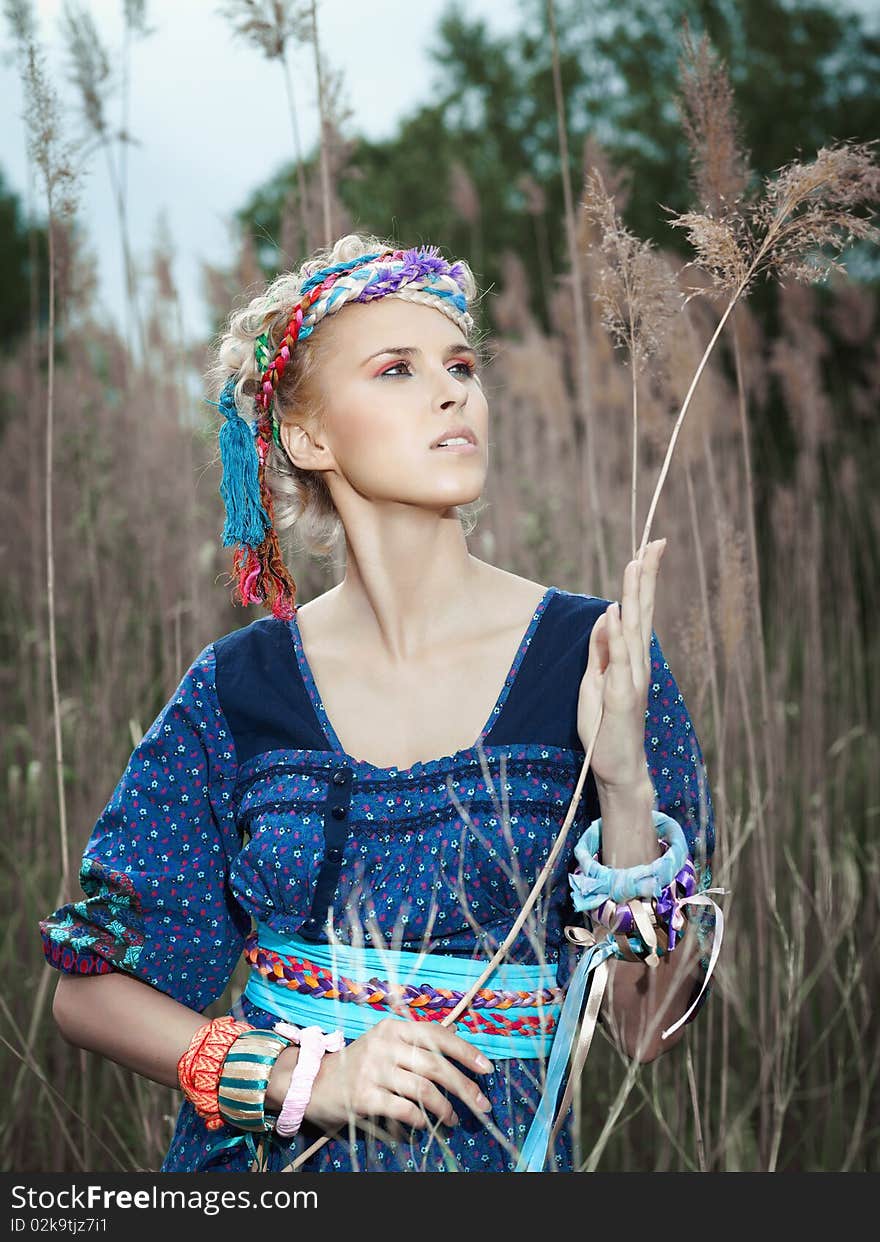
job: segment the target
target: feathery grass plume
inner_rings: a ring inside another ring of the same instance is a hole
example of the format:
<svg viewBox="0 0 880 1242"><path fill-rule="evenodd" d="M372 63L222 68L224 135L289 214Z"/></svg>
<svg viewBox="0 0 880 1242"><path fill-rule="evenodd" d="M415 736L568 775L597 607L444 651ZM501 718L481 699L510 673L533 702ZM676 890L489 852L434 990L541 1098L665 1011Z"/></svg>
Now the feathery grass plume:
<svg viewBox="0 0 880 1242"><path fill-rule="evenodd" d="M880 168L873 158L878 139L863 143L847 142L820 148L815 160L807 164L795 161L779 170L778 176L767 181L766 195L758 204L754 216L755 224L766 232L758 256L757 270L764 270L782 279L788 276L806 284L824 280L833 272L846 274L847 268L833 257L854 241L880 242L880 230L853 209L863 206L874 209L880 204Z"/></svg>
<svg viewBox="0 0 880 1242"><path fill-rule="evenodd" d="M110 136L106 112L106 96L113 87L110 59L102 43L94 19L85 7L67 1L62 10L61 27L71 58L71 79L79 92L87 124L103 143Z"/></svg>
<svg viewBox="0 0 880 1242"><path fill-rule="evenodd" d="M880 241L880 232L867 217L856 214L856 207L875 208L880 196L880 169L872 158L878 140L862 143L843 143L821 148L811 165L795 161L783 167L775 178L766 178L764 195L718 221L703 212L671 213L671 225L685 229L698 257L686 266L697 266L710 277L712 290L728 300L695 374L673 432L650 506L642 538L642 548L647 544L654 515L681 426L702 372L733 310L760 273L781 280L788 275L806 283L823 279L831 270L846 271L845 267L824 251L840 251L854 240ZM703 286L692 288L688 297L707 292Z"/></svg>
<svg viewBox="0 0 880 1242"><path fill-rule="evenodd" d="M593 222L599 231L600 242L589 247L598 259L594 265L598 286L594 296L599 306L602 324L617 346L625 349L636 371L640 371L660 347L670 323L680 309L682 301L675 274L664 256L655 250L651 241L642 241L621 223L613 197L607 192L601 172L594 168L588 176L581 205L582 215Z"/></svg>
<svg viewBox="0 0 880 1242"><path fill-rule="evenodd" d="M33 9L33 0L4 0L3 7L3 14L20 56L28 47L36 43L37 33Z"/></svg>
<svg viewBox="0 0 880 1242"><path fill-rule="evenodd" d="M44 54L34 42L26 47L22 72L25 91L25 120L29 158L41 173L51 218L55 222L68 219L75 214L81 187L82 166L81 162L82 150L78 144L63 137L62 114L60 102L46 67Z"/></svg>
<svg viewBox="0 0 880 1242"><path fill-rule="evenodd" d="M244 38L261 50L267 59L284 59L290 43L304 43L310 38L310 0L226 0L216 9L219 15L233 22L234 33Z"/></svg>
<svg viewBox="0 0 880 1242"><path fill-rule="evenodd" d="M735 208L750 179L749 157L743 146L741 126L734 109L733 93L723 61L718 56L707 35L703 33L696 47L691 36L689 21L684 17L681 38L682 52L678 64L681 93L677 101L679 112L691 155L693 189L703 208L714 217L724 216L730 208Z"/></svg>
<svg viewBox="0 0 880 1242"><path fill-rule="evenodd" d="M231 21L235 33L259 49L268 60L278 60L283 73L293 138L295 166L297 180L300 235L297 249L305 254L314 248L306 212L307 192L301 142L297 117L299 104L295 97L289 58L290 45L305 44L310 40L312 30L309 0L225 0L217 9L218 15Z"/></svg>
<svg viewBox="0 0 880 1242"><path fill-rule="evenodd" d="M145 36L155 32L155 29L151 29L147 23L147 15L146 0L123 0L123 9L125 24L132 32Z"/></svg>
<svg viewBox="0 0 880 1242"><path fill-rule="evenodd" d="M744 202L720 220L702 212L670 213L670 225L685 230L697 256L693 263L710 275L714 289L733 303L747 293L760 274L783 281L787 276L808 284L824 280L833 272L846 273L846 267L835 258L854 241L880 242L880 230L855 209L863 207L873 213L880 199L880 170L874 158L877 139L862 143L844 142L821 148L812 162L792 161L764 180L762 196Z"/></svg>
<svg viewBox="0 0 880 1242"><path fill-rule="evenodd" d="M130 134L112 129L107 117L108 100L116 91L118 85L113 72L110 55L102 44L98 28L93 17L83 5L66 0L62 14L61 29L70 57L70 77L78 92L87 128L94 136L97 144L105 153L113 197L119 222L129 316L139 336L142 361L148 358L146 336L138 298L135 269L128 232L126 199L121 170L125 145L133 141ZM119 156L114 160L114 146L120 144ZM142 25L141 16L136 11L135 17Z"/></svg>
<svg viewBox="0 0 880 1242"><path fill-rule="evenodd" d="M632 556L636 556L637 542L638 425L638 375L660 347L670 323L681 309L682 299L677 280L666 259L654 249L650 241L641 241L620 222L613 197L607 192L601 172L594 168L588 175L581 204L581 216L594 224L599 234L599 244L591 243L588 249L597 257L593 267L593 278L596 286L592 296L599 305L602 324L616 346L625 350L629 359L632 383L632 452L630 517Z"/></svg>

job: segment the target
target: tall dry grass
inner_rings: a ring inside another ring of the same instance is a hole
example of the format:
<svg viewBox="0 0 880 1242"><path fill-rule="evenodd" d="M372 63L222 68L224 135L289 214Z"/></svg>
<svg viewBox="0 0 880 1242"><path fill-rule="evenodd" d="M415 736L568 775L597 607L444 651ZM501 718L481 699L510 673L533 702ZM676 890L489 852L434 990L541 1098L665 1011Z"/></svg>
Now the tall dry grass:
<svg viewBox="0 0 880 1242"><path fill-rule="evenodd" d="M648 1066L625 1062L609 1039L597 1039L586 1066L581 1103L581 1167L625 1170L877 1170L880 1047L875 1006L880 860L874 828L880 808L876 616L880 515L873 479L878 391L875 295L835 273L827 288L788 281L778 289L778 330L770 337L746 302L732 310L694 390L690 386L727 304L698 295L671 322L648 367L627 366L601 321L602 268L588 247L602 236L588 200L599 184L620 207L618 184L595 145L586 152L582 202L570 204L577 267L531 290L514 255L492 305L494 333L485 381L494 421L487 511L470 540L474 553L535 580L601 595L592 515L599 506L609 567L622 565L632 552L634 511L646 515L678 415L691 392L654 521L669 540L654 620L703 744L718 822L714 880L725 888L726 936L713 996L680 1048ZM215 430L196 391L208 344L187 339L174 282L174 254L161 242L137 281L150 362L148 381L122 332L95 317L90 256L72 223L56 213L54 265L62 330L35 335L39 366L23 351L3 364L3 389L13 410L51 410L41 455L25 418L7 418L1 458L6 538L4 807L9 825L0 877L5 917L0 961L19 983L0 1003L6 1081L19 1084L0 1126L1 1167L25 1171L158 1168L167 1146L180 1097L61 1042L42 1000L54 977L43 964L35 924L55 903L65 850L58 828L65 813L75 860L135 744L201 646L246 619L229 607L228 565L221 549ZM743 169L729 94L706 46L683 42L682 103L694 154L695 214L723 223ZM231 270L206 269L206 293L221 315L240 291L262 280L249 238ZM727 240L721 268L705 223L700 266L677 277L683 298L738 261ZM328 196L309 191L290 204L289 239L307 236L300 209L309 197L309 230L319 238ZM342 572L304 562L293 567L304 599L327 588ZM771 415L788 430L790 463L763 464L775 443L764 427ZM596 496L586 494L588 421L595 448ZM532 203L538 252L546 222L537 196ZM532 308L551 307L553 333L543 333ZM218 1012L243 984L240 968ZM656 255L672 274L680 271L674 256Z"/></svg>

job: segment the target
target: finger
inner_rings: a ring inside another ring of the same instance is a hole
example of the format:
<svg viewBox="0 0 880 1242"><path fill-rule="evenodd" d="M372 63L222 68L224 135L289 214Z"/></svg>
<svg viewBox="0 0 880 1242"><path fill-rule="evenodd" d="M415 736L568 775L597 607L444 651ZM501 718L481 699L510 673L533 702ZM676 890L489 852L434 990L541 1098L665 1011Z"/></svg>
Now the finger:
<svg viewBox="0 0 880 1242"><path fill-rule="evenodd" d="M587 667L584 674L599 677L607 670L610 657L609 651L606 619L604 613L595 621L590 634Z"/></svg>
<svg viewBox="0 0 880 1242"><path fill-rule="evenodd" d="M640 611L642 638L646 670L650 670L650 653L653 628L653 615L657 581L661 559L666 546L666 540L660 540L647 547L645 564L643 568L640 598Z"/></svg>
<svg viewBox="0 0 880 1242"><path fill-rule="evenodd" d="M628 648L623 633L622 621L619 614L619 605L615 602L609 605L606 611L610 660L608 671L607 690L625 696L631 693L633 681Z"/></svg>
<svg viewBox="0 0 880 1242"><path fill-rule="evenodd" d="M634 680L641 678L644 664L640 602L642 563L638 560L633 560L628 563L624 573L622 611L622 632L627 649L631 674Z"/></svg>
<svg viewBox="0 0 880 1242"><path fill-rule="evenodd" d="M491 1106L489 1101L483 1094L478 1085L468 1078L449 1060L441 1053L432 1050L415 1047L411 1047L408 1051L408 1058L403 1069L442 1086L465 1105L471 1112L486 1113Z"/></svg>
<svg viewBox="0 0 880 1242"><path fill-rule="evenodd" d="M376 1103L373 1107L375 1111L374 1115L381 1118L389 1118L411 1128L422 1129L428 1128L431 1123L426 1113L414 1102L390 1091L382 1090L377 1094Z"/></svg>
<svg viewBox="0 0 880 1242"><path fill-rule="evenodd" d="M432 1112L440 1121L452 1127L459 1125L459 1119L451 1102L437 1087L431 1080L398 1066L393 1075L391 1086L395 1093L417 1103L423 1110Z"/></svg>
<svg viewBox="0 0 880 1242"><path fill-rule="evenodd" d="M449 1026L444 1026L438 1023L394 1022L395 1034L404 1041L418 1047L439 1052L464 1064L480 1073L489 1073L495 1071L493 1063L469 1043L456 1034Z"/></svg>

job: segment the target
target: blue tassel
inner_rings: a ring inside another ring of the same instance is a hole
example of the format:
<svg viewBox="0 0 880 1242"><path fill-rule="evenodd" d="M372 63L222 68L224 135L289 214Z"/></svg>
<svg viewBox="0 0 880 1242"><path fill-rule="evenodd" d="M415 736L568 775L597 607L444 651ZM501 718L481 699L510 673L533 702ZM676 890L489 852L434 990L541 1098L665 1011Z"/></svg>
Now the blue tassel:
<svg viewBox="0 0 880 1242"><path fill-rule="evenodd" d="M218 407L226 419L218 433L222 465L222 478L219 490L225 504L226 518L222 539L223 546L238 545L258 548L272 524L260 498L259 473L259 459L254 439L254 429L238 414L234 393L234 381L231 377L223 387Z"/></svg>

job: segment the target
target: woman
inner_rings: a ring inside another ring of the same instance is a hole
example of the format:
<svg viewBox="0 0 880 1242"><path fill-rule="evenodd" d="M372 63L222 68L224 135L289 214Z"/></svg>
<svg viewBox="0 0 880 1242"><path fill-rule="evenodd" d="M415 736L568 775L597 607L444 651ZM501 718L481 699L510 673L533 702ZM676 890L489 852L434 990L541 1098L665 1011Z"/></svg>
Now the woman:
<svg viewBox="0 0 880 1242"><path fill-rule="evenodd" d="M489 467L490 420L467 308L476 292L467 264L353 234L277 281L229 320L211 377L220 383L227 544L234 543L239 597L273 612L205 647L134 753L86 848L80 876L87 900L61 908L41 924L47 959L62 971L53 1011L64 1038L186 1093L163 1171L248 1170L256 1149L246 1109L257 1108L261 1167L324 1170L512 1170L536 1114L545 1062L576 956L562 932L574 922L571 845L600 814L602 862L624 869L660 859L655 814L674 816L705 885L713 828L699 745L651 625L661 542L627 567L618 604L529 581L471 556L459 510L481 496ZM686 1013L704 970L692 933L651 970L637 957L611 961L602 1017L629 1056L649 1061L682 1036L662 1037L662 1025ZM210 1103L200 1106L196 1071L211 1031L245 1049L252 1032L207 1024L202 1011L222 995L244 948L253 971L232 1015L258 1033L293 1023L234 1099L227 1043L215 1058ZM565 818L601 703L602 717L575 822L540 900L478 1001L442 1024L512 926ZM298 608L274 525L302 532L307 550L326 551L343 532L347 563L341 584ZM572 1135L564 1125L539 1166L572 1169ZM341 1051L296 1044L307 1026L346 1037Z"/></svg>

